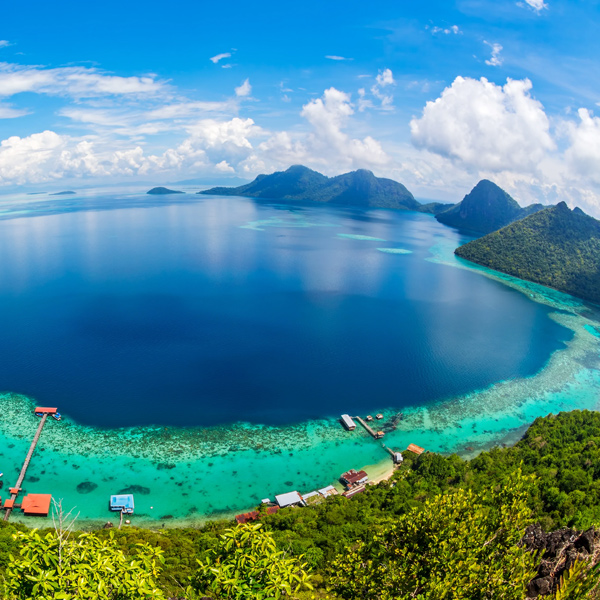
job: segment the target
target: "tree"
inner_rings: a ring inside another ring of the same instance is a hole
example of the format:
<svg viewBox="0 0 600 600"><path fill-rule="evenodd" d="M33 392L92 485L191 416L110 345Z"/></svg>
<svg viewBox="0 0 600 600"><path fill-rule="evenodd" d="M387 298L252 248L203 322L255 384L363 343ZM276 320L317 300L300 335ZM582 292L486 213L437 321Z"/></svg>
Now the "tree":
<svg viewBox="0 0 600 600"><path fill-rule="evenodd" d="M276 599L288 597L303 588L312 589L303 556L297 557L287 557L284 551L279 551L271 534L263 529L261 524L246 524L227 530L220 537L220 543L208 552L205 558L198 560L198 569L192 582L190 592L201 592L223 598L240 600L253 599L259 600Z"/></svg>
<svg viewBox="0 0 600 600"><path fill-rule="evenodd" d="M527 504L528 481L518 470L501 489L478 494L470 490L459 490L437 496L426 502L422 509L415 509L403 515L395 522L389 522L366 543L360 542L335 560L331 569L332 589L344 598L398 600L417 598L421 600L480 600L491 598L498 600L523 600L526 586L536 573L536 556L518 544L531 517Z"/></svg>
<svg viewBox="0 0 600 600"><path fill-rule="evenodd" d="M6 573L6 592L8 597L24 600L162 600L164 596L155 583L162 561L162 550L138 543L138 551L134 558L124 556L112 537L102 540L92 534L82 534L73 538L50 533L42 537L36 530L27 533L19 532L14 536L20 548L18 556L11 556Z"/></svg>

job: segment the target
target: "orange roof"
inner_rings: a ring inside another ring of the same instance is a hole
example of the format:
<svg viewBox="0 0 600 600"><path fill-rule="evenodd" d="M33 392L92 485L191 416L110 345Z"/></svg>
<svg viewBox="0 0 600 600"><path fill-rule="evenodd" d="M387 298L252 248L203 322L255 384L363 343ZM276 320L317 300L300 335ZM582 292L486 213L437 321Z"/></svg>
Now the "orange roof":
<svg viewBox="0 0 600 600"><path fill-rule="evenodd" d="M22 488L12 487L10 488L9 489L9 493L12 494L18 494L21 489Z"/></svg>
<svg viewBox="0 0 600 600"><path fill-rule="evenodd" d="M22 510L25 514L36 515L41 515L45 516L49 513L52 494L29 494L23 498L21 505Z"/></svg>
<svg viewBox="0 0 600 600"><path fill-rule="evenodd" d="M6 499L3 506L5 507L3 508L13 508L14 504L14 500L12 499Z"/></svg>
<svg viewBox="0 0 600 600"><path fill-rule="evenodd" d="M408 447L407 450L408 450L418 455L422 454L425 450L421 447L411 443Z"/></svg>
<svg viewBox="0 0 600 600"><path fill-rule="evenodd" d="M57 408L49 407L36 407L34 411L36 413L43 413L54 414L56 413L58 409Z"/></svg>

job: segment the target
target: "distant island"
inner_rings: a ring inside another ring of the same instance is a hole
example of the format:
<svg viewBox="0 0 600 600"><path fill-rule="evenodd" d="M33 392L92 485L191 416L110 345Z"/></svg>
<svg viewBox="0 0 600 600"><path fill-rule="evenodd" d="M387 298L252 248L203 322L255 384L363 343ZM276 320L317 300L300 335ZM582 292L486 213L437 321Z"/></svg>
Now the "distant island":
<svg viewBox="0 0 600 600"><path fill-rule="evenodd" d="M544 205L536 204L523 208L505 191L489 180L481 180L461 202L446 210L436 212L436 219L441 223L458 228L480 233L489 233L497 230L511 223L543 209Z"/></svg>
<svg viewBox="0 0 600 600"><path fill-rule="evenodd" d="M276 172L270 175L259 175L251 183L237 187L216 187L197 193L231 196L244 196L256 198L292 201L311 201L356 207L374 207L420 211L422 206L405 186L390 179L376 177L371 171L362 169L334 177L329 177L301 165L295 165L282 172Z"/></svg>
<svg viewBox="0 0 600 600"><path fill-rule="evenodd" d="M461 246L454 251L457 256L498 271L547 286L596 303L600 303L600 222L577 208L571 211L563 201L557 205L546 208L485 236Z"/></svg>
<svg viewBox="0 0 600 600"><path fill-rule="evenodd" d="M177 194L181 194L185 192L170 189L165 187L157 187L150 189L147 193L147 194L154 195L162 195Z"/></svg>
<svg viewBox="0 0 600 600"><path fill-rule="evenodd" d="M74 191L60 191L62 192L58 192L50 194L50 195L54 196L65 195L74 195L77 193Z"/></svg>

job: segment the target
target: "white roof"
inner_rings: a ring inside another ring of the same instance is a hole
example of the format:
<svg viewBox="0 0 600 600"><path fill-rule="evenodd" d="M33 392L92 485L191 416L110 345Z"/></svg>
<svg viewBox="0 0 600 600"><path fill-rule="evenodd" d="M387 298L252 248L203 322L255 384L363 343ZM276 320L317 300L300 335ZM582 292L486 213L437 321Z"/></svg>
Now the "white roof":
<svg viewBox="0 0 600 600"><path fill-rule="evenodd" d="M318 490L319 493L324 496L328 496L329 495L336 492L335 487L331 485L330 485Z"/></svg>
<svg viewBox="0 0 600 600"><path fill-rule="evenodd" d="M343 414L342 416L341 414L341 418L347 426L355 426L355 424L352 418L347 414Z"/></svg>
<svg viewBox="0 0 600 600"><path fill-rule="evenodd" d="M262 505L263 504L267 504L271 503L271 502L269 498L265 498L261 500Z"/></svg>
<svg viewBox="0 0 600 600"><path fill-rule="evenodd" d="M293 491L284 494L276 495L275 497L276 501L281 508L295 504L302 503L302 498L297 491Z"/></svg>

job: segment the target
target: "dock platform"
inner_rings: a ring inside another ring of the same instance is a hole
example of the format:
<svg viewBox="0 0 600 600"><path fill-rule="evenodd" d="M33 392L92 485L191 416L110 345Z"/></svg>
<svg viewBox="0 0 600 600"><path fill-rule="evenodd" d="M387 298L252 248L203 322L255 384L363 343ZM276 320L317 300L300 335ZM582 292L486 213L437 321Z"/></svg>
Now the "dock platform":
<svg viewBox="0 0 600 600"><path fill-rule="evenodd" d="M42 418L41 419L20 472L19 476L15 485L10 488L10 497L4 503L5 512L3 520L7 522L15 505L16 500L19 494L35 449L41 435L44 426L49 415L53 415L57 412L56 408L39 407L35 409L34 413Z"/></svg>

